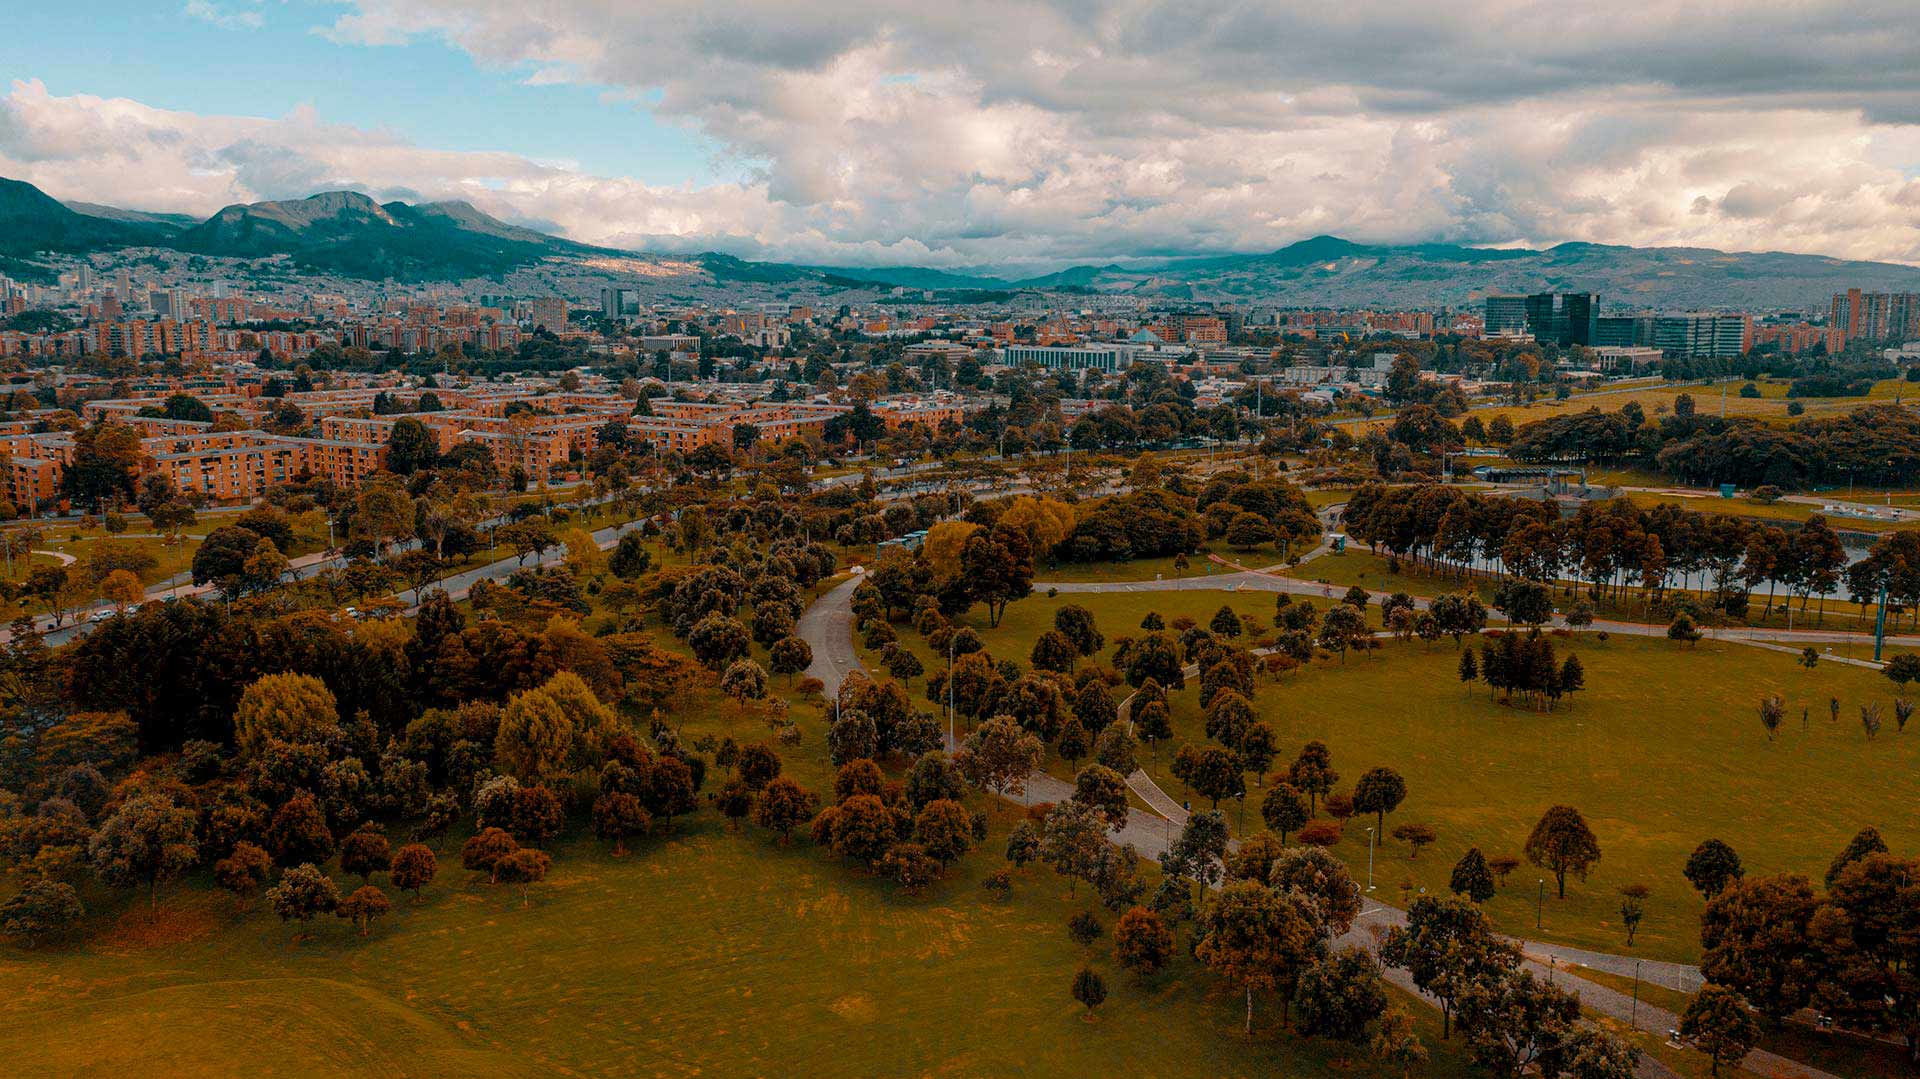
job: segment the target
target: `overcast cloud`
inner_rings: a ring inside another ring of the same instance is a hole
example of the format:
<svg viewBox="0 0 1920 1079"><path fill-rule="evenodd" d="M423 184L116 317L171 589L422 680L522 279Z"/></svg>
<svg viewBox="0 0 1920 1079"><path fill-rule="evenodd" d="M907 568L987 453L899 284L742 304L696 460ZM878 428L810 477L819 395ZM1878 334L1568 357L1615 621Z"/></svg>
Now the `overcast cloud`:
<svg viewBox="0 0 1920 1079"><path fill-rule="evenodd" d="M1920 32L1911 0L1721 0L1711 3L1458 3L1014 2L920 3L561 0L358 0L319 33L372 48L430 37L536 82L576 82L630 95L720 145L731 183L670 189L538 163L513 153L448 153L303 113L277 118L199 116L48 92L22 81L0 103L0 167L72 198L204 213L230 201L303 195L330 185L464 197L501 216L551 222L587 242L832 262L1052 266L1172 252L1267 250L1323 231L1361 240L1547 244L1566 240L1789 250L1920 263Z"/></svg>

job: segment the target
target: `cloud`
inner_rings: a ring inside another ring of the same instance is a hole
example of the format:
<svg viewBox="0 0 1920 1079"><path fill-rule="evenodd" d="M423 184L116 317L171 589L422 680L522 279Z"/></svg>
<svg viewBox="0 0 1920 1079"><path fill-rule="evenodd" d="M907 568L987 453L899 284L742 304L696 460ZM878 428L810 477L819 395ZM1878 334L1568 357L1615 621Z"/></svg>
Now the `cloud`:
<svg viewBox="0 0 1920 1079"><path fill-rule="evenodd" d="M444 153L306 115L272 119L193 116L17 89L0 109L0 156L85 185L120 185L130 154L181 203L346 184L465 197L502 217L549 221L584 241L828 262L1054 267L1148 254L1268 250L1323 231L1362 240L1544 245L1568 240L1806 251L1920 263L1920 35L1912 34L1910 0L1723 0L1713 5L1482 0L1410 7L1401 0L1349 0L1341 4L1237 0L980 0L964 5L908 0L651 0L551 0L507 7L477 0L351 0L325 36L368 47L435 39L530 84L580 83L696 130L720 149L720 184L652 186L513 155ZM84 171L45 164L73 152L100 164Z"/></svg>
<svg viewBox="0 0 1920 1079"><path fill-rule="evenodd" d="M224 10L208 0L188 0L182 10L183 15L229 30L254 30L264 26L264 17L261 12L254 10Z"/></svg>

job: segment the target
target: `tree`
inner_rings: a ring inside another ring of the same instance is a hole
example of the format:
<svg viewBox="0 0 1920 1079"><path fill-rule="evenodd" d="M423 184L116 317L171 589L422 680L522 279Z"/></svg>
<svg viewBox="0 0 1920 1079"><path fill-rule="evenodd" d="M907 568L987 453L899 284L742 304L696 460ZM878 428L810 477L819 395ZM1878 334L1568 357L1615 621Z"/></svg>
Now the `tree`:
<svg viewBox="0 0 1920 1079"><path fill-rule="evenodd" d="M764 699L767 695L767 674L754 660L744 658L735 661L727 667L720 680L721 691L736 701L736 705L743 709L747 701Z"/></svg>
<svg viewBox="0 0 1920 1079"><path fill-rule="evenodd" d="M696 659L711 670L720 671L735 660L746 656L751 646L750 634L743 623L716 611L708 614L692 627L687 636L688 643Z"/></svg>
<svg viewBox="0 0 1920 1079"><path fill-rule="evenodd" d="M1463 649L1460 654L1460 658L1458 666L1458 677L1462 684L1470 687L1472 683L1478 679L1479 674L1474 652L1469 649Z"/></svg>
<svg viewBox="0 0 1920 1079"><path fill-rule="evenodd" d="M1402 1007L1391 1006L1381 1015L1379 1024L1369 1044L1371 1054L1382 1063L1398 1069L1403 1079L1409 1079L1413 1071L1427 1062L1429 1054L1417 1036L1412 1018ZM1471 422L1478 417L1469 417Z"/></svg>
<svg viewBox="0 0 1920 1079"><path fill-rule="evenodd" d="M1458 1001L1461 1029L1467 1038L1468 1058L1499 1076L1518 1076L1541 1059L1557 1053L1579 1018L1579 998L1555 985L1535 979L1530 972L1522 970L1500 977L1475 980L1464 989ZM1553 1070L1542 1064L1543 1074Z"/></svg>
<svg viewBox="0 0 1920 1079"><path fill-rule="evenodd" d="M613 856L624 856L626 839L651 831L652 818L639 797L629 792L616 790L601 794L593 804L593 826L596 837L613 842Z"/></svg>
<svg viewBox="0 0 1920 1079"><path fill-rule="evenodd" d="M0 906L0 930L10 937L20 939L29 950L43 937L63 933L79 922L86 913L77 893L69 883L43 878L33 878L28 880Z"/></svg>
<svg viewBox="0 0 1920 1079"><path fill-rule="evenodd" d="M291 798L275 812L267 832L267 846L281 864L296 864L302 862L324 862L333 854L334 842L325 813L312 795L302 792Z"/></svg>
<svg viewBox="0 0 1920 1079"><path fill-rule="evenodd" d="M1876 853L1884 854L1889 850L1876 828L1869 826L1862 829L1853 836L1847 845L1831 862L1824 878L1824 882L1830 889L1844 869L1854 862Z"/></svg>
<svg viewBox="0 0 1920 1079"><path fill-rule="evenodd" d="M558 776L566 770L573 756L576 731L573 719L554 697L543 689L536 688L515 694L502 711L494 741L494 757L502 771L525 782L536 783Z"/></svg>
<svg viewBox="0 0 1920 1079"><path fill-rule="evenodd" d="M1420 896L1409 907L1406 925L1391 928L1380 952L1384 963L1407 970L1416 987L1439 1000L1443 1014L1443 1038L1448 1036L1451 1020L1462 996L1478 981L1503 978L1519 964L1519 952L1496 937L1484 911L1463 900Z"/></svg>
<svg viewBox="0 0 1920 1079"><path fill-rule="evenodd" d="M518 849L518 844L509 833L499 827L487 827L466 841L461 850L462 866L467 870L488 873L490 883L499 883L498 862Z"/></svg>
<svg viewBox="0 0 1920 1079"><path fill-rule="evenodd" d="M1054 616L1054 628L1066 637L1080 656L1090 658L1100 653L1105 645L1104 636L1099 632L1093 613L1084 607L1076 604L1065 604L1057 609Z"/></svg>
<svg viewBox="0 0 1920 1079"><path fill-rule="evenodd" d="M1127 826L1127 782L1117 771L1100 764L1089 764L1073 778L1073 800L1097 812L1106 819L1108 827L1118 830Z"/></svg>
<svg viewBox="0 0 1920 1079"><path fill-rule="evenodd" d="M624 580L637 580L651 568L652 557L644 539L638 531L628 531L620 537L608 559L608 568L616 576Z"/></svg>
<svg viewBox="0 0 1920 1079"><path fill-rule="evenodd" d="M1890 657L1883 669L1884 675L1902 687L1920 679L1920 654L1910 653L1901 653Z"/></svg>
<svg viewBox="0 0 1920 1079"><path fill-rule="evenodd" d="M1310 958L1319 936L1316 925L1297 901L1256 882L1236 880L1208 898L1197 920L1194 954L1206 966L1241 987L1246 997L1245 1033L1251 1035L1254 992L1291 986Z"/></svg>
<svg viewBox="0 0 1920 1079"><path fill-rule="evenodd" d="M1476 904L1483 903L1495 894L1495 884L1492 871L1486 859L1477 847L1470 847L1453 868L1449 885L1451 891L1456 895L1464 896Z"/></svg>
<svg viewBox="0 0 1920 1079"><path fill-rule="evenodd" d="M1217 809L1221 800L1243 795L1245 790L1244 776L1236 753L1218 746L1205 746L1194 755L1193 766L1186 780L1198 794L1211 800L1212 808Z"/></svg>
<svg viewBox="0 0 1920 1079"><path fill-rule="evenodd" d="M520 848L500 858L494 866L495 879L508 883L521 885L522 903L523 907L530 905L531 886L544 880L551 868L551 857L543 851L530 848Z"/></svg>
<svg viewBox="0 0 1920 1079"><path fill-rule="evenodd" d="M386 915L391 909L391 903L383 891L374 885L366 884L357 889L340 901L336 910L337 915L355 926L362 937L367 936L374 921Z"/></svg>
<svg viewBox="0 0 1920 1079"><path fill-rule="evenodd" d="M266 675L249 684L242 693L234 716L235 740L243 755L251 757L261 752L273 741L303 744L322 742L339 734L339 714L335 696L320 679L306 674L285 673Z"/></svg>
<svg viewBox="0 0 1920 1079"><path fill-rule="evenodd" d="M1631 883L1620 888L1622 900L1619 910L1622 924L1627 933L1626 947L1631 948L1639 925L1645 915L1645 901L1650 893L1648 886L1640 883Z"/></svg>
<svg viewBox="0 0 1920 1079"><path fill-rule="evenodd" d="M1364 617L1358 609L1343 603L1329 610L1323 618L1317 640L1321 648L1338 653L1343 661L1346 651L1365 639L1369 633Z"/></svg>
<svg viewBox="0 0 1920 1079"><path fill-rule="evenodd" d="M1383 766L1370 769L1357 780L1352 795L1353 808L1358 812L1375 812L1377 828L1384 830L1384 815L1397 809L1407 795L1405 779L1392 769Z"/></svg>
<svg viewBox="0 0 1920 1079"><path fill-rule="evenodd" d="M1301 976L1295 999L1298 1031L1305 1037L1325 1037L1357 1044L1366 1039L1368 1026L1386 1011L1389 1001L1378 963L1370 952L1358 946L1350 946L1315 962Z"/></svg>
<svg viewBox="0 0 1920 1079"><path fill-rule="evenodd" d="M235 844L229 856L216 862L214 866L214 876L217 884L235 895L242 910L249 908L252 900L269 881L273 862L265 851L253 843L241 841Z"/></svg>
<svg viewBox="0 0 1920 1079"><path fill-rule="evenodd" d="M1289 783L1281 782L1270 788L1262 803L1261 810L1262 818L1268 828L1279 834L1281 843L1285 844L1287 835L1305 825L1312 815L1307 798Z"/></svg>
<svg viewBox="0 0 1920 1079"><path fill-rule="evenodd" d="M403 846L395 853L390 871L390 879L394 887L411 892L416 904L422 891L437 875L437 859L433 851L423 844L412 843Z"/></svg>
<svg viewBox="0 0 1920 1079"><path fill-rule="evenodd" d="M1307 743L1287 771L1287 782L1307 797L1307 807L1309 811L1317 810L1316 801L1332 790L1334 784L1340 782L1340 774L1333 769L1333 755L1325 742L1316 740Z"/></svg>
<svg viewBox="0 0 1920 1079"><path fill-rule="evenodd" d="M1583 881L1593 865L1600 860L1601 852L1596 839L1581 814L1571 806L1554 805L1545 812L1528 837L1523 852L1529 862L1554 872L1559 898L1565 899L1565 876L1571 871Z"/></svg>
<svg viewBox="0 0 1920 1079"><path fill-rule="evenodd" d="M1709 1057L1712 1074L1717 1076L1722 1066L1735 1067L1743 1060L1760 1038L1762 1030L1739 993L1722 985L1706 984L1692 997L1681 1020L1680 1035Z"/></svg>
<svg viewBox="0 0 1920 1079"><path fill-rule="evenodd" d="M1684 876L1701 894L1704 899L1712 900L1730 885L1743 877L1744 871L1738 855L1729 845L1716 838L1710 838L1701 842L1690 855L1683 871Z"/></svg>
<svg viewBox="0 0 1920 1079"><path fill-rule="evenodd" d="M1785 717L1785 701L1778 695L1771 695L1762 698L1759 708L1760 719L1769 741L1772 742Z"/></svg>
<svg viewBox="0 0 1920 1079"><path fill-rule="evenodd" d="M1667 639L1692 647L1704 635L1697 629L1692 617L1687 612L1683 611L1675 615L1667 630Z"/></svg>
<svg viewBox="0 0 1920 1079"><path fill-rule="evenodd" d="M753 822L768 831L780 833L780 842L783 847L794 830L812 818L819 801L813 793L787 776L778 776L767 782L766 789L760 793L760 803L754 807Z"/></svg>
<svg viewBox="0 0 1920 1079"><path fill-rule="evenodd" d="M1071 670L1079 654L1066 635L1057 630L1046 630L1037 637L1029 655L1029 661L1036 670L1064 672Z"/></svg>
<svg viewBox="0 0 1920 1079"><path fill-rule="evenodd" d="M115 569L102 580L100 587L102 597L114 604L117 610L123 613L130 607L138 604L145 598L145 590L138 577L127 569Z"/></svg>
<svg viewBox="0 0 1920 1079"><path fill-rule="evenodd" d="M198 860L197 819L193 811L178 806L166 795L144 795L129 800L101 825L87 845L94 872L108 885L118 887L146 886L151 910L158 885L186 873Z"/></svg>
<svg viewBox="0 0 1920 1079"><path fill-rule="evenodd" d="M1424 824L1409 822L1397 826L1391 833L1392 837L1409 844L1409 859L1416 859L1420 850L1435 841L1437 837L1433 828Z"/></svg>
<svg viewBox="0 0 1920 1079"><path fill-rule="evenodd" d="M1797 875L1742 878L1732 883L1707 904L1701 916L1702 972L1707 980L1736 990L1774 1023L1806 1006L1824 976L1825 958L1809 931L1817 906L1810 880Z"/></svg>
<svg viewBox="0 0 1920 1079"><path fill-rule="evenodd" d="M307 923L318 915L332 913L340 905L340 896L332 879L315 865L308 863L283 871L280 882L267 893L269 904L281 921Z"/></svg>
<svg viewBox="0 0 1920 1079"><path fill-rule="evenodd" d="M401 417L394 422L386 444L385 467L396 475L406 476L418 471L433 468L438 459L437 443L432 432L420 420L410 417Z"/></svg>
<svg viewBox="0 0 1920 1079"><path fill-rule="evenodd" d="M1107 988L1103 979L1089 967L1082 966L1075 976L1072 985L1072 994L1074 999L1086 1007L1086 1020L1090 1022L1094 1019L1095 1010L1107 999Z"/></svg>
<svg viewBox="0 0 1920 1079"><path fill-rule="evenodd" d="M955 761L963 777L976 788L1003 796L1023 796L1027 777L1037 769L1044 758L1046 748L1039 738L1021 728L1010 717L1000 716L986 721L969 734L956 756Z"/></svg>
<svg viewBox="0 0 1920 1079"><path fill-rule="evenodd" d="M772 646L769 655L772 673L787 676L790 684L794 675L804 671L812 665L813 657L811 648L806 641L796 636L789 636L781 639Z"/></svg>
<svg viewBox="0 0 1920 1079"><path fill-rule="evenodd" d="M1084 948L1088 947L1104 933L1104 929L1097 917L1090 911L1082 911L1071 916L1068 922L1068 934L1074 943Z"/></svg>
<svg viewBox="0 0 1920 1079"><path fill-rule="evenodd" d="M392 864L392 852L386 836L369 822L350 835L340 843L340 868L343 873L360 876L365 883L374 872L388 871Z"/></svg>
<svg viewBox="0 0 1920 1079"><path fill-rule="evenodd" d="M1116 960L1125 968L1143 978L1150 977L1163 969L1172 957L1174 942L1173 934L1159 914L1143 907L1135 906L1122 914L1115 926L1114 935Z"/></svg>
<svg viewBox="0 0 1920 1079"><path fill-rule="evenodd" d="M969 851L973 845L971 816L959 803L949 799L941 798L928 803L914 819L914 837L928 856L934 859L943 869Z"/></svg>

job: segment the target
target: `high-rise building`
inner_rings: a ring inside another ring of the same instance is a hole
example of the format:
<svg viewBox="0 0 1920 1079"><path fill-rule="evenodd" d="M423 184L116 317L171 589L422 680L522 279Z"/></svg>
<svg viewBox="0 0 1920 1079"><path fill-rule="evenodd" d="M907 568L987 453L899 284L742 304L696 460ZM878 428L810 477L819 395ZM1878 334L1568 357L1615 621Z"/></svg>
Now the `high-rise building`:
<svg viewBox="0 0 1920 1079"><path fill-rule="evenodd" d="M568 323L568 304L564 298L555 296L535 298L531 304L532 323L537 327L543 327L550 332L556 334L566 331Z"/></svg>
<svg viewBox="0 0 1920 1079"><path fill-rule="evenodd" d="M1523 298L1527 327L1537 341L1567 347L1574 345L1590 346L1596 343L1599 295L1590 293L1538 293Z"/></svg>
<svg viewBox="0 0 1920 1079"><path fill-rule="evenodd" d="M1855 288L1833 296L1828 324L1830 345L1836 337L1843 346L1846 341L1903 341L1920 335L1920 293L1871 293Z"/></svg>
<svg viewBox="0 0 1920 1079"><path fill-rule="evenodd" d="M639 296L637 290L612 287L603 287L601 291L601 313L603 318L610 320L618 320L639 315Z"/></svg>
<svg viewBox="0 0 1920 1079"><path fill-rule="evenodd" d="M1524 333L1528 327L1528 297L1514 295L1488 295L1485 300L1485 313L1483 333L1488 336L1503 336Z"/></svg>
<svg viewBox="0 0 1920 1079"><path fill-rule="evenodd" d="M1719 315L1694 313L1656 316L1653 321L1653 345L1670 356L1681 358L1733 358L1742 355L1751 344L1751 317L1746 315L1728 314Z"/></svg>
<svg viewBox="0 0 1920 1079"><path fill-rule="evenodd" d="M1653 317L1649 315L1605 316L1596 318L1593 345L1598 346L1625 348L1652 345Z"/></svg>

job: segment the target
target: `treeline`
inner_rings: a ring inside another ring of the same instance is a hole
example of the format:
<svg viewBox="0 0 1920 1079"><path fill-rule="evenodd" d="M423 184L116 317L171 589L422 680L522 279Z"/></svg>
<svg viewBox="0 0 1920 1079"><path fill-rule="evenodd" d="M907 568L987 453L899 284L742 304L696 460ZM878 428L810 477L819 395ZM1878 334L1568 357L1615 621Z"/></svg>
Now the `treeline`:
<svg viewBox="0 0 1920 1079"><path fill-rule="evenodd" d="M1528 581L1551 582L1566 577L1586 582L1596 596L1621 595L1635 585L1661 598L1669 587L1691 588L1697 582L1714 593L1716 605L1737 615L1745 610L1753 589L1767 583L1769 608L1781 587L1805 609L1809 597L1837 587L1848 562L1843 544L1822 516L1816 515L1795 532L1722 514L1697 513L1664 503L1645 509L1625 500L1584 503L1574 515L1563 519L1553 503L1485 495L1440 485L1392 487L1371 484L1355 493L1346 510L1346 525L1352 536L1438 572L1464 575L1477 569ZM1907 576L1905 583L1920 592L1920 577Z"/></svg>
<svg viewBox="0 0 1920 1079"><path fill-rule="evenodd" d="M1870 405L1839 416L1802 419L1781 427L1748 417L1701 416L1683 394L1672 414L1650 421L1636 403L1610 413L1597 410L1540 420L1521 427L1507 449L1512 458L1528 462L1594 462L1655 468L1691 484L1733 483L1749 487L1768 485L1790 489L1853 481L1882 485L1910 484L1920 479L1920 417L1893 405Z"/></svg>

